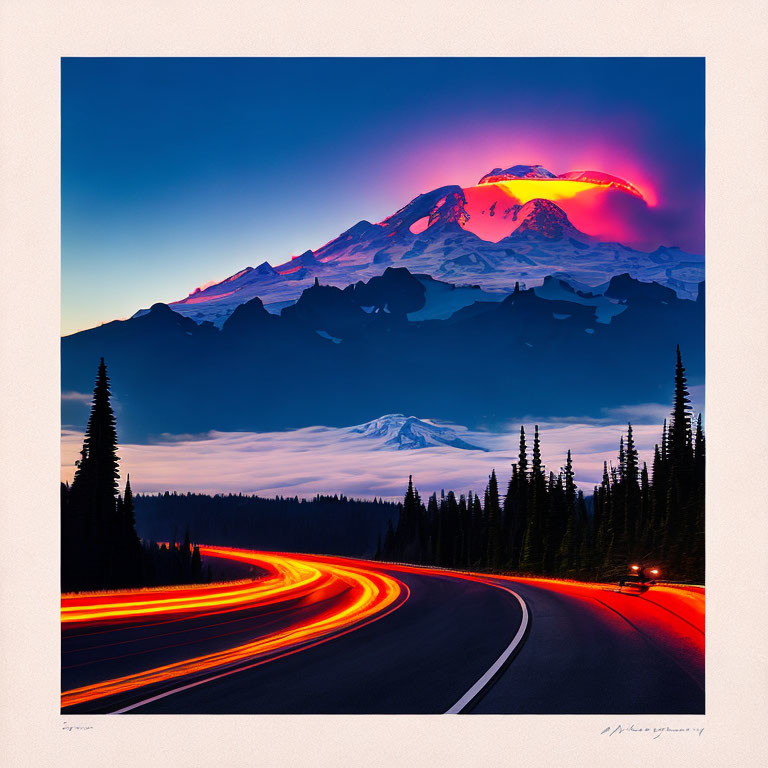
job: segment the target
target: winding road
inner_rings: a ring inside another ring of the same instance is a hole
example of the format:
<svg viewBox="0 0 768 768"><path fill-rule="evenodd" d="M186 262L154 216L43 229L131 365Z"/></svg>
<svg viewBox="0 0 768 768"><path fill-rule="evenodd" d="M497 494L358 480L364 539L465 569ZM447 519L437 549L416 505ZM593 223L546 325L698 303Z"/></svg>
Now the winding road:
<svg viewBox="0 0 768 768"><path fill-rule="evenodd" d="M617 592L616 585L493 576L333 557L201 547L203 556L259 569L260 578L202 586L62 596L62 713L337 714L485 713L554 714L696 714L704 712L704 588L659 586L642 595Z"/></svg>

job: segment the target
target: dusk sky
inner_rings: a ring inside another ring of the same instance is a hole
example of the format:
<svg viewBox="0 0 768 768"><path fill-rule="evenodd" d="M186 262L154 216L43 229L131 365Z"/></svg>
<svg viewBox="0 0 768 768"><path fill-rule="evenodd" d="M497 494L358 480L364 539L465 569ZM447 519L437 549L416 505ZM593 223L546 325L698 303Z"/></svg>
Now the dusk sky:
<svg viewBox="0 0 768 768"><path fill-rule="evenodd" d="M420 193L449 183L469 186L494 167L538 163L557 173L580 169L600 170L628 180L654 202L661 243L703 252L704 159L704 59L190 59L67 59L62 61L62 332L66 334L131 314L155 302L181 299L198 286L266 261L276 264L308 249L317 248L359 220L380 221Z"/></svg>

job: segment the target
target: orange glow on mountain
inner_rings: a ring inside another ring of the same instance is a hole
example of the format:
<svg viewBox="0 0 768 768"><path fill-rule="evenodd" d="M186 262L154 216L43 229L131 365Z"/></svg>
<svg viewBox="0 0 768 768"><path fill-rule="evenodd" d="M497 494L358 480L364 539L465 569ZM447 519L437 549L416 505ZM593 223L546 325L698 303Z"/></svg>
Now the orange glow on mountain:
<svg viewBox="0 0 768 768"><path fill-rule="evenodd" d="M514 179L483 184L473 188L492 186L496 187L519 204L523 204L533 199L541 198L556 202L560 200L571 198L587 190L605 185L589 181L577 181L558 179ZM465 194L469 191L465 189Z"/></svg>
<svg viewBox="0 0 768 768"><path fill-rule="evenodd" d="M515 206L520 206L534 199L550 200L563 209L575 228L600 240L626 242L636 239L632 219L626 215L629 210L646 209L649 203L638 189L619 178L605 175L610 181L561 179L516 179L494 182L487 182L464 189L466 209L470 219L462 226L485 240L496 242L511 234L520 223L515 217Z"/></svg>

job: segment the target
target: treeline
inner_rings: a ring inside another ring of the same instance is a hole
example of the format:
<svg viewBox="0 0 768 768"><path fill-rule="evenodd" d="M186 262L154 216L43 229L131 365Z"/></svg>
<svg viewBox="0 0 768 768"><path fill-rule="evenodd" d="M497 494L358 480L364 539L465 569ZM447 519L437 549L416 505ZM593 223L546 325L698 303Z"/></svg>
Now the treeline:
<svg viewBox="0 0 768 768"><path fill-rule="evenodd" d="M134 498L128 477L123 495L119 494L116 422L110 400L109 380L103 357L99 367L81 454L72 485L61 484L61 589L65 592L124 588L200 582L205 580L199 549L191 545L188 534L182 544L158 545L141 541L136 533Z"/></svg>
<svg viewBox="0 0 768 768"><path fill-rule="evenodd" d="M204 567L199 547L190 542L189 530L187 530L184 539L181 543L175 543L175 537L168 542L157 544L154 540L144 544L143 551L143 580L146 585L174 585L204 583L213 581L211 565Z"/></svg>
<svg viewBox="0 0 768 768"><path fill-rule="evenodd" d="M519 454L503 498L494 469L482 498L473 492L457 497L454 492L433 494L424 505L411 479L395 525L388 525L376 558L458 568L563 576L584 579L612 579L625 572L630 561L652 562L660 567L664 578L704 581L704 521L705 441L700 415L694 432L685 372L678 347L673 411L669 429L665 421L660 444L655 449L652 467L640 466L631 426L620 440L617 465L605 463L602 483L594 489L590 505L575 484L571 451L559 473L547 472L542 462L539 432L536 426L530 461L524 428L520 434Z"/></svg>
<svg viewBox="0 0 768 768"><path fill-rule="evenodd" d="M265 498L253 495L233 494L206 494L166 492L160 494L136 495L136 526L144 539L165 540L187 527L192 539L208 544L272 550L364 556L373 556L378 532L399 514L397 504L376 499L367 501L348 498L343 495L319 495L311 499L288 497Z"/></svg>

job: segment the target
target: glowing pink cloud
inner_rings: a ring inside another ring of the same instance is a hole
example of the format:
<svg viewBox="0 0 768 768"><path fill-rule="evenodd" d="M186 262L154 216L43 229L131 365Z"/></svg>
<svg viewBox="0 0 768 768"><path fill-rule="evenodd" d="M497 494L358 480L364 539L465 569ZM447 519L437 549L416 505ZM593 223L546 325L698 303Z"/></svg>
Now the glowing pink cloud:
<svg viewBox="0 0 768 768"><path fill-rule="evenodd" d="M652 250L661 245L675 245L694 253L703 253L703 194L691 200L674 199L682 181L674 176L675 170L658 159L644 157L633 141L641 126L629 126L626 141L617 132L602 134L592 126L531 125L511 131L489 123L444 137L434 137L428 142L404 148L401 162L393 164L392 173L400 188L408 188L410 197L445 185L460 184L471 198L469 210L483 210L484 196L477 190L479 178L493 168L518 163L540 164L557 175L580 170L596 172L597 176L612 177L624 182L641 196L600 184L582 190L580 194L555 200L578 229L605 241L616 241L644 250ZM496 241L510 232L500 233L501 227L485 227L470 222L467 228L484 238Z"/></svg>

